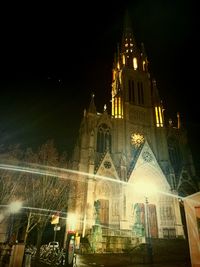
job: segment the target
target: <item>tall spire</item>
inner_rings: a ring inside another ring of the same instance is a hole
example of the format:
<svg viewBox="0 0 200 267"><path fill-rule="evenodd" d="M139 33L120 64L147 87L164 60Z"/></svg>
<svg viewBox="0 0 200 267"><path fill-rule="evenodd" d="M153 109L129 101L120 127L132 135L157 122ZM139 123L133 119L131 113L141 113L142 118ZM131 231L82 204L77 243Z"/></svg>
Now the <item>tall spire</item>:
<svg viewBox="0 0 200 267"><path fill-rule="evenodd" d="M124 27L123 31L125 32L126 31L132 32L132 25L130 17L128 10L125 11L124 22Z"/></svg>
<svg viewBox="0 0 200 267"><path fill-rule="evenodd" d="M138 56L140 54L133 34L131 19L128 11L127 10L125 14L124 25L122 41L122 53L124 52L127 53L125 54L130 53L134 56Z"/></svg>

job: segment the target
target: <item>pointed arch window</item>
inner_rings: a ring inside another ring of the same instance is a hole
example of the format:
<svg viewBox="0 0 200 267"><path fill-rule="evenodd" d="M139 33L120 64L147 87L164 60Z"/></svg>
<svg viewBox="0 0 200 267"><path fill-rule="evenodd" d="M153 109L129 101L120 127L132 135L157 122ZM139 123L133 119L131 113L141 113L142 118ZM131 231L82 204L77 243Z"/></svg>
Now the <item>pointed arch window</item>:
<svg viewBox="0 0 200 267"><path fill-rule="evenodd" d="M125 65L126 61L125 60L125 55L123 53L122 60L123 65Z"/></svg>
<svg viewBox="0 0 200 267"><path fill-rule="evenodd" d="M143 70L144 71L146 71L146 62L143 60L142 64Z"/></svg>
<svg viewBox="0 0 200 267"><path fill-rule="evenodd" d="M167 143L168 141L168 145L170 160L176 173L178 173L180 171L182 159L180 148L178 142L175 138L171 137L169 137Z"/></svg>
<svg viewBox="0 0 200 267"><path fill-rule="evenodd" d="M121 97L116 95L117 96L113 97L112 104L112 115L114 118L118 118L122 119L123 117L123 103Z"/></svg>
<svg viewBox="0 0 200 267"><path fill-rule="evenodd" d="M138 93L138 104L141 104L141 100L140 87L140 83L138 81L137 85Z"/></svg>
<svg viewBox="0 0 200 267"><path fill-rule="evenodd" d="M141 99L141 104L144 104L144 95L143 84L141 81L140 85L140 89Z"/></svg>
<svg viewBox="0 0 200 267"><path fill-rule="evenodd" d="M109 125L102 123L104 124L99 125L98 129L97 138L97 152L102 153L106 151L106 150L111 152L111 132L110 127L107 126Z"/></svg>
<svg viewBox="0 0 200 267"><path fill-rule="evenodd" d="M144 96L143 83L142 82L138 82L137 84L138 94L138 104L144 104Z"/></svg>
<svg viewBox="0 0 200 267"><path fill-rule="evenodd" d="M128 82L129 96L129 101L131 102L135 102L135 98L134 85L134 80L129 80Z"/></svg>
<svg viewBox="0 0 200 267"><path fill-rule="evenodd" d="M137 70L138 66L137 59L135 56L133 59L133 66L134 70Z"/></svg>
<svg viewBox="0 0 200 267"><path fill-rule="evenodd" d="M156 122L156 126L159 127L163 127L163 116L161 106L155 106L155 110Z"/></svg>

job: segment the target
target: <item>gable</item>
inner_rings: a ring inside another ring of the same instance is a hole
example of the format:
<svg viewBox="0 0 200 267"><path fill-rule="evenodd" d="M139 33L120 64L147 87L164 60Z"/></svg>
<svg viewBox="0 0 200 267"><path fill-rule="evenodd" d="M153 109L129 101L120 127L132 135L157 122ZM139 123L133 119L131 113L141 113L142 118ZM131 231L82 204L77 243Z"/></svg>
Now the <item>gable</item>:
<svg viewBox="0 0 200 267"><path fill-rule="evenodd" d="M103 157L95 175L96 179L95 188L94 190L96 198L107 199L113 200L115 198L119 198L121 190L121 182L119 178L118 174L115 168L113 161L109 152L107 151Z"/></svg>
<svg viewBox="0 0 200 267"><path fill-rule="evenodd" d="M110 178L117 179L119 180L119 177L114 165L113 161L109 152L108 153L108 150L102 159L100 163L98 169L97 167L96 175L102 176Z"/></svg>
<svg viewBox="0 0 200 267"><path fill-rule="evenodd" d="M140 184L138 183L143 184L143 189L144 191L150 189L147 187L154 187L156 191L165 192L169 192L170 190L170 186L163 172L158 163L156 158L147 141L145 141L145 142L142 149L141 150L133 170L132 169L128 183L135 185Z"/></svg>

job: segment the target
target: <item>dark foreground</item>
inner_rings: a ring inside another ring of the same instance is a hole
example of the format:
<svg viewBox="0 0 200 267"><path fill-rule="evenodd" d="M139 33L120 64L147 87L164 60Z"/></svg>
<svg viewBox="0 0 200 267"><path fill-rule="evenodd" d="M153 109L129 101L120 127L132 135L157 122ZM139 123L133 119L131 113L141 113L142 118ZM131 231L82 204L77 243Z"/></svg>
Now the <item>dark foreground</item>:
<svg viewBox="0 0 200 267"><path fill-rule="evenodd" d="M169 257L169 261L162 262L162 259L160 259L160 262L158 261L151 264L147 263L138 262L133 262L136 260L134 259L128 255L120 254L85 254L83 255L77 254L76 259L76 265L73 266L76 267L93 267L91 266L100 267L191 267L190 261L186 260L181 262L172 262ZM33 261L31 266L38 267L54 267L56 266L52 265L42 264L42 263L35 265Z"/></svg>

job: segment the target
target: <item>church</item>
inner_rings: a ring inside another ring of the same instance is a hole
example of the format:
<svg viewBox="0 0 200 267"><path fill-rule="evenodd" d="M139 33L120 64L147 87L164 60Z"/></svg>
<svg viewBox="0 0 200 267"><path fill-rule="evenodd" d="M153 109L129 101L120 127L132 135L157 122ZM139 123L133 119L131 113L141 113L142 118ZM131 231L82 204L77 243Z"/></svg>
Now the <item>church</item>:
<svg viewBox="0 0 200 267"><path fill-rule="evenodd" d="M192 193L197 189L194 182L195 170L191 153L187 140L187 133L181 124L180 114L177 112L177 120L174 124L171 119L165 119L165 110L167 109L160 98L155 78L150 75L149 64L143 43L138 46L131 24L130 18L126 15L121 41L118 47L113 64L112 75L112 83L110 87L111 105L110 114L105 104L102 114L97 111L95 103L95 96L92 95L88 107L84 112L79 131L79 135L76 143L71 161L71 167L74 172L71 187L71 192L69 200L69 213L73 213L76 217L76 231L82 237L86 237L94 252L121 252L129 246L134 246L139 243L144 243L150 239L170 239L185 238L179 200L183 197Z"/></svg>

